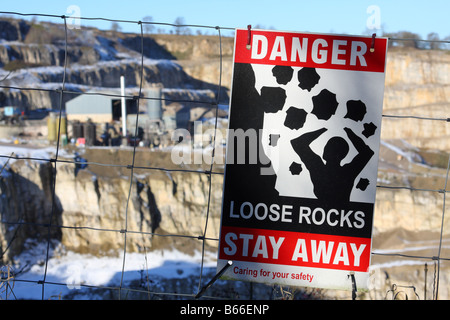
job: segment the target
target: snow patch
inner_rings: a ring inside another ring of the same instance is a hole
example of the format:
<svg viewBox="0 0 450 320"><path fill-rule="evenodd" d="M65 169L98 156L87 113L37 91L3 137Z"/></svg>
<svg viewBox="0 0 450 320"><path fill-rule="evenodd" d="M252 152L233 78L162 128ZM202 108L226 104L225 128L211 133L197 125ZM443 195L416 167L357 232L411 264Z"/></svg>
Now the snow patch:
<svg viewBox="0 0 450 320"><path fill-rule="evenodd" d="M100 257L69 252L60 257L52 257L48 260L45 289L45 299L52 297L61 297L62 299L73 290L79 290L84 288L86 293L81 295L81 299L89 299L89 286L96 286L119 287L122 279L122 267L123 269L123 285L124 289L133 281L142 281L142 275L151 280L168 279L182 279L189 276L199 276L202 258L199 252L191 256L176 250L168 251L157 250L147 253L126 253L124 265L123 253L116 257L106 256ZM45 271L44 255L41 247L41 261L33 258L37 253L27 252L16 258L17 265L13 270L20 270L30 263L35 263L18 275L14 284L14 294L17 299L42 299L42 284L36 283L43 279ZM207 255L205 259L204 268L216 268L216 261Z"/></svg>

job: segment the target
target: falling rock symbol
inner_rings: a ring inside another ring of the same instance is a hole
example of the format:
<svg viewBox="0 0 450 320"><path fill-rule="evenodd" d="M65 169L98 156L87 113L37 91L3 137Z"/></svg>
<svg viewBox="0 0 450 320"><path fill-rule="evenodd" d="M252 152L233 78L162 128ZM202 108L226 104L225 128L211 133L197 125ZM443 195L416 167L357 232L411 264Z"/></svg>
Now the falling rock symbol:
<svg viewBox="0 0 450 320"><path fill-rule="evenodd" d="M289 172L290 171L292 175L299 175L303 169L301 164L296 162L292 162L292 163L289 168Z"/></svg>
<svg viewBox="0 0 450 320"><path fill-rule="evenodd" d="M273 147L277 146L278 142L278 141L281 136L280 134L270 134L269 137L269 146L275 146Z"/></svg>
<svg viewBox="0 0 450 320"><path fill-rule="evenodd" d="M277 83L280 84L286 85L287 83L291 81L293 74L293 68L289 66L275 66L272 70L273 75L276 79Z"/></svg>
<svg viewBox="0 0 450 320"><path fill-rule="evenodd" d="M286 98L286 93L284 89L279 87L261 87L261 96L263 104L263 108L264 112L271 113L275 113L282 109L284 105Z"/></svg>
<svg viewBox="0 0 450 320"><path fill-rule="evenodd" d="M304 109L300 109L292 106L286 111L286 118L284 124L288 128L293 130L302 128L306 120L307 114L307 113Z"/></svg>
<svg viewBox="0 0 450 320"><path fill-rule="evenodd" d="M347 113L344 117L344 118L348 118L353 120L356 121L361 121L364 117L367 111L366 109L366 105L360 100L351 100L347 101Z"/></svg>
<svg viewBox="0 0 450 320"><path fill-rule="evenodd" d="M367 187L370 183L368 179L366 178L360 178L360 179L357 184L356 187L356 188L361 190L364 191L365 191Z"/></svg>
<svg viewBox="0 0 450 320"><path fill-rule="evenodd" d="M371 122L370 123L366 123L362 126L364 126L364 129L362 133L366 138L368 138L374 134L377 128L377 126Z"/></svg>
<svg viewBox="0 0 450 320"><path fill-rule="evenodd" d="M333 93L326 89L323 89L320 93L312 98L313 104L313 109L311 113L316 115L318 119L328 120L331 116L335 114L338 104L336 98L336 94Z"/></svg>
<svg viewBox="0 0 450 320"><path fill-rule="evenodd" d="M319 82L320 76L316 71L315 68L311 68L305 67L300 70L299 69L298 75L299 85L298 85L301 89L311 91L312 88Z"/></svg>

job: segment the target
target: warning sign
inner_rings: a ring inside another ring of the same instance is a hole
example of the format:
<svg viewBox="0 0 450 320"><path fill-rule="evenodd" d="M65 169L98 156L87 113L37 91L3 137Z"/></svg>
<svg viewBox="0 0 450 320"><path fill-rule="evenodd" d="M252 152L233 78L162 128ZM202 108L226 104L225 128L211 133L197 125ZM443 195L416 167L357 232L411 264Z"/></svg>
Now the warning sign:
<svg viewBox="0 0 450 320"><path fill-rule="evenodd" d="M367 37L284 32L238 29L235 38L235 50L227 148L220 241L217 266L219 271L230 261L234 262L224 276L234 279L286 285L342 289L352 289L351 278L355 278L358 290L367 288L368 269L370 264L373 214L375 198L386 59L387 39Z"/></svg>

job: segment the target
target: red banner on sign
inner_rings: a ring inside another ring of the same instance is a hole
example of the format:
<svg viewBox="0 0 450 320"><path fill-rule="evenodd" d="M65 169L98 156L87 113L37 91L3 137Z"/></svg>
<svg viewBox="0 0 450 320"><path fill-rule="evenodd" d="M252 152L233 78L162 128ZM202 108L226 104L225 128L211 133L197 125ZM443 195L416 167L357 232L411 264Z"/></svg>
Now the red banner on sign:
<svg viewBox="0 0 450 320"><path fill-rule="evenodd" d="M386 39L375 39L374 48L374 52L370 51L372 44L372 39L367 37L299 33L285 33L251 30L251 48L247 50L248 34L248 30L244 30L236 29L235 62L242 63L277 65L318 68L350 70L374 72L384 72L385 66ZM376 55L375 51L384 53Z"/></svg>
<svg viewBox="0 0 450 320"><path fill-rule="evenodd" d="M370 261L370 238L363 238L281 231L262 229L232 227L222 226L220 245L219 259L242 261L320 268L367 272Z"/></svg>

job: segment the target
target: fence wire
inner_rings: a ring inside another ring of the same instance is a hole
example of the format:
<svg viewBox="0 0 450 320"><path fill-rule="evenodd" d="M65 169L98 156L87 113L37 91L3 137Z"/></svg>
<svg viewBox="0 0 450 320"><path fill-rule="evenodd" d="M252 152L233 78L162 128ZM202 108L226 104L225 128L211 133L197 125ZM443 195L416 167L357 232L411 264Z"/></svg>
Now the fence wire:
<svg viewBox="0 0 450 320"><path fill-rule="evenodd" d="M64 26L64 56L63 75L60 89L52 89L1 85L1 83L9 77L10 73L0 82L0 88L21 91L39 91L59 94L57 136L55 157L51 159L36 157L0 154L0 158L5 158L6 162L1 169L0 176L10 159L46 162L52 163L54 173L51 182L51 191L52 201L50 217L48 223L25 222L21 217L16 221L0 221L5 225L16 226L16 233L21 226L28 225L47 228L47 236L43 280L27 280L14 278L8 266L6 273L2 273L0 284L0 289L5 288L10 290L6 297L15 297L11 281L42 285L42 299L46 299L45 290L45 285L54 285L67 286L67 283L60 283L47 280L49 259L52 240L52 228L80 230L90 230L98 232L111 232L123 234L123 253L122 268L119 286L108 286L85 284L78 284L82 287L93 289L105 289L117 291L119 299L123 298L122 291L144 293L150 295L172 296L191 299L195 297L202 291L203 283L206 241L219 241L219 238L206 237L210 212L213 175L223 175L223 172L213 171L215 147L212 151L212 160L208 169L191 169L185 168L179 169L151 166L137 166L135 162L137 143L133 144L131 164L123 164L105 163L92 161L82 162L74 160L61 159L59 155L61 122L65 95L93 95L132 99L137 102L137 112L134 138L138 136L139 108L142 100L159 100L168 102L187 103L198 103L215 111L213 146L215 146L216 135L218 128L218 113L221 94L223 66L222 37L221 30L235 31L235 28L205 25L187 24L182 25L170 23L127 20L98 17L77 17L71 16L69 18L90 21L104 21L139 25L140 31L140 54L138 95L122 95L98 92L78 92L66 88L66 81L68 65L68 16L62 15L0 11L1 15L29 17L60 18ZM191 100L146 97L142 95L144 72L144 33L143 28L145 24L159 26L197 28L216 30L219 43L219 77L215 101ZM128 212L132 190L134 173L137 169L170 173L179 172L189 174L208 175L208 188L207 205L205 209L205 222L202 234L195 236L180 234L162 234L155 232L128 230ZM97 166L113 168L122 168L130 170L130 180L125 207L124 227L120 229L99 228L90 226L72 226L53 223L56 208L57 168L58 163L65 164ZM142 236L175 237L191 239L201 241L201 260L197 293L163 292L124 287L124 279L127 249L127 234L137 234ZM449 157L443 189L418 188L407 186L397 186L377 184L377 188L394 189L403 189L411 191L425 191L443 194L443 203L439 243L437 256L406 255L401 253L384 253L373 251L372 255L408 258L431 261L435 263L435 274L433 282L433 299L438 299L440 265L440 261L450 261L450 258L441 256L444 231L445 209L446 205L447 185L450 168L450 157ZM411 119L450 122L450 118L438 118L407 115L394 115L382 114L386 118ZM397 41L422 41L449 44L448 40L433 40L388 38ZM401 286L394 285L386 292L386 296L391 292L394 298L400 293L395 293L396 288ZM0 258L7 252L15 237L13 236ZM220 297L206 296L205 298L224 299ZM417 297L416 287L411 287Z"/></svg>

